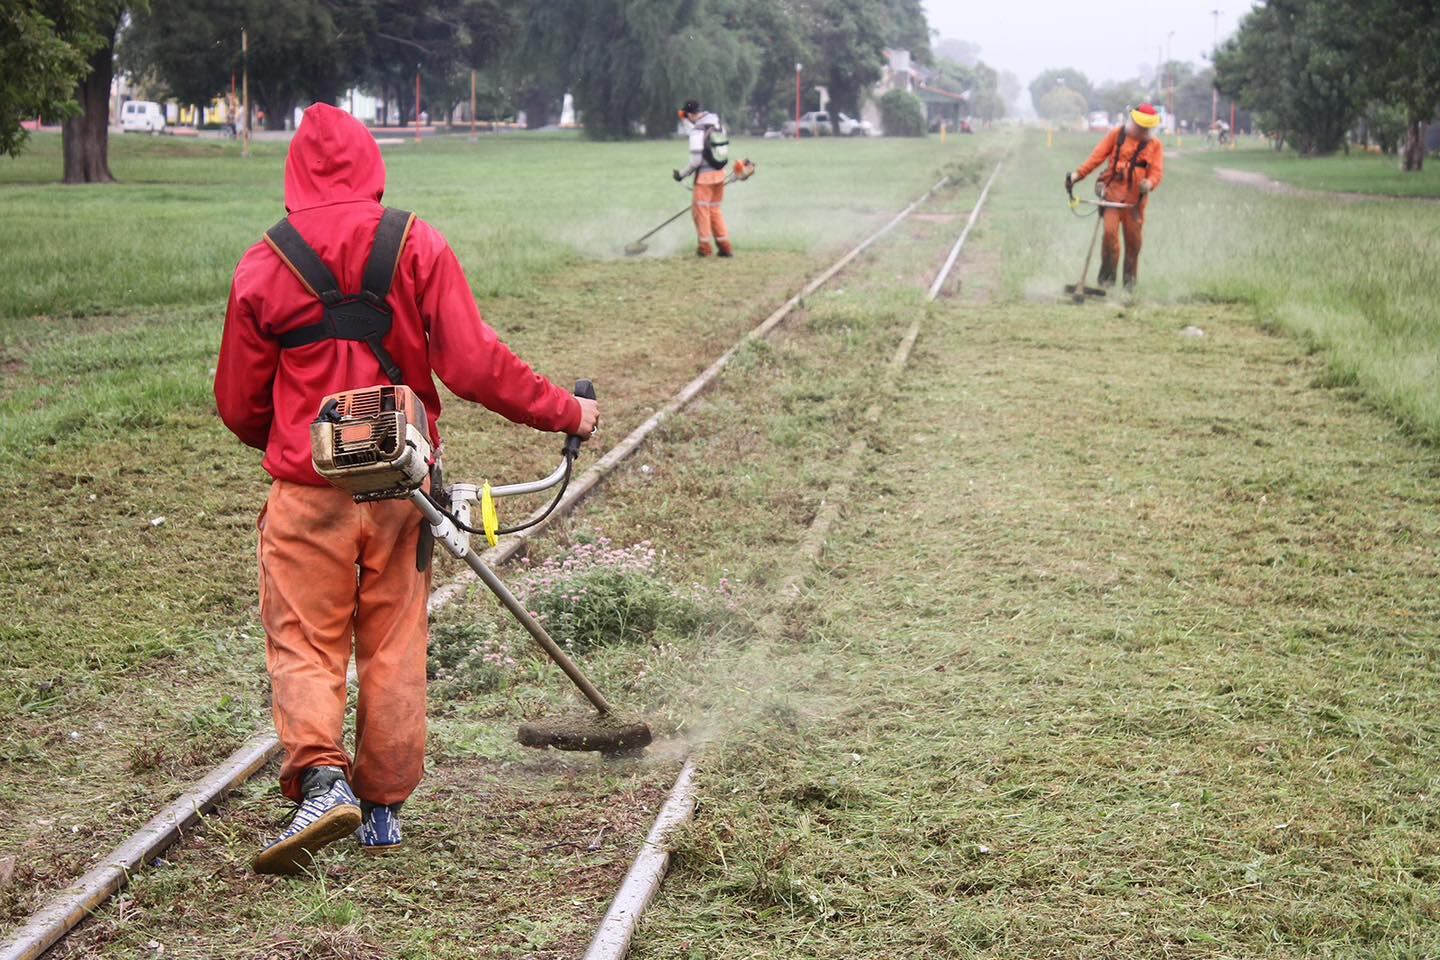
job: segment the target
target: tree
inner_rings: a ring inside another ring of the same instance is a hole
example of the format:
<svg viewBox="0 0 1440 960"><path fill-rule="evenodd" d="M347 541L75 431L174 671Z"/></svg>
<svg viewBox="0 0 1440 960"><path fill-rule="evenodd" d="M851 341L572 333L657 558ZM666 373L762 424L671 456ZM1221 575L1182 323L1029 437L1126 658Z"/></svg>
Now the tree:
<svg viewBox="0 0 1440 960"><path fill-rule="evenodd" d="M826 0L813 10L811 28L821 65L818 73L825 78L831 101L832 115L840 111L858 115L861 93L875 84L883 74L886 20L884 7L873 0Z"/></svg>
<svg viewBox="0 0 1440 960"><path fill-rule="evenodd" d="M1243 17L1238 31L1216 52L1216 83L1221 92L1253 110L1263 126L1303 154L1331 154L1346 144L1346 133L1359 117L1364 102L1362 82L1364 36L1357 26L1355 0L1269 0Z"/></svg>
<svg viewBox="0 0 1440 960"><path fill-rule="evenodd" d="M1440 104L1440 4L1413 0L1370 0L1361 22L1366 25L1360 51L1368 67L1365 87L1377 100L1403 113L1405 125L1402 170L1415 173L1423 169L1425 128ZM1377 118L1383 123L1390 115L1382 110Z"/></svg>
<svg viewBox="0 0 1440 960"><path fill-rule="evenodd" d="M125 5L114 0L60 0L50 12L58 34L86 56L88 69L76 84L73 96L77 108L62 120L63 182L71 184L113 182L114 178L108 166L109 96L114 70L114 53L116 37L125 13Z"/></svg>
<svg viewBox="0 0 1440 960"><path fill-rule="evenodd" d="M971 93L970 108L973 115L988 123L1001 119L1006 115L1006 101L1000 91L1000 74L994 69L981 61L975 65L975 83Z"/></svg>
<svg viewBox="0 0 1440 960"><path fill-rule="evenodd" d="M1032 102L1039 113L1045 117L1045 112L1041 107L1042 102L1058 85L1078 95L1084 102L1080 111L1081 115L1091 106L1092 85L1084 74L1074 68L1047 69L1032 80L1029 86Z"/></svg>
<svg viewBox="0 0 1440 960"><path fill-rule="evenodd" d="M730 113L741 108L754 81L756 56L740 36L726 26L711 0L558 0L533 6L525 19L523 45L527 55L553 64L575 95L577 108L583 112L586 134L595 139L620 139L635 135L641 127L651 136L665 136L675 128L677 106L692 97L716 112Z"/></svg>
<svg viewBox="0 0 1440 960"><path fill-rule="evenodd" d="M55 23L35 0L6 0L0 11L0 156L14 156L22 149L28 135L20 121L40 116L63 117L79 110L71 94L89 67L85 53L59 34Z"/></svg>
<svg viewBox="0 0 1440 960"><path fill-rule="evenodd" d="M1088 107L1086 100L1079 92L1062 85L1057 85L1042 96L1036 105L1037 111L1042 118L1058 124L1072 124L1083 120Z"/></svg>
<svg viewBox="0 0 1440 960"><path fill-rule="evenodd" d="M256 104L263 110L268 129L284 129L295 107L305 100L335 102L342 90L359 77L368 49L367 39L379 31L371 0L222 0L213 4L197 0L153 0L148 11L135 16L120 45L121 62L133 74L150 77L163 92L187 103L205 103L225 89L242 68L241 28L248 34L250 82Z"/></svg>
<svg viewBox="0 0 1440 960"><path fill-rule="evenodd" d="M1147 84L1137 79L1105 83L1094 90L1092 100L1096 108L1105 112L1113 117L1148 100L1150 95Z"/></svg>

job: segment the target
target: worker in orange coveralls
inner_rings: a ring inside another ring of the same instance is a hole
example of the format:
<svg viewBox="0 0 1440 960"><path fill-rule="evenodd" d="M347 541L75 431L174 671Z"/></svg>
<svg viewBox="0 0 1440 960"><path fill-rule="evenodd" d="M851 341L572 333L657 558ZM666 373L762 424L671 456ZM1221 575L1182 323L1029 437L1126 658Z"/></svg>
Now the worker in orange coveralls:
<svg viewBox="0 0 1440 960"><path fill-rule="evenodd" d="M714 113L703 111L698 101L693 99L685 101L678 116L691 125L688 137L691 161L685 169L672 171L677 183L694 173L695 179L692 203L692 214L697 234L697 256L706 257L712 255L712 240L721 257L733 257L733 250L721 208L726 177L725 167L728 161L728 139L718 118Z"/></svg>
<svg viewBox="0 0 1440 960"><path fill-rule="evenodd" d="M1103 287L1113 286L1120 254L1122 229L1124 238L1124 284L1128 289L1136 284L1145 212L1149 194L1162 183L1164 169L1163 144L1151 134L1160 125L1160 118L1153 105L1146 103L1132 110L1128 121L1107 134L1084 163L1072 173L1066 175L1067 191L1103 163L1109 163L1098 177L1097 194L1106 201L1132 205L1127 209L1103 207L1104 234L1098 284Z"/></svg>
<svg viewBox="0 0 1440 960"><path fill-rule="evenodd" d="M541 377L504 345L482 318L460 264L440 232L411 214L381 206L386 170L374 137L358 120L327 104L308 108L287 154L284 182L286 217L245 253L234 272L215 377L215 396L222 421L246 444L264 451L263 466L273 479L259 522L259 596L276 728L286 754L279 777L283 794L300 805L291 823L252 863L258 873L296 873L311 863L316 850L353 832L366 853L391 852L401 845L399 808L421 781L426 730L427 604L430 574L419 512L405 499L358 503L314 472L309 431L326 394L391 382L407 384L424 403L433 448L441 449L437 423L441 405L432 373L456 394L533 428L588 436L598 424L598 407ZM359 683L354 758L343 747L347 669L353 648Z"/></svg>

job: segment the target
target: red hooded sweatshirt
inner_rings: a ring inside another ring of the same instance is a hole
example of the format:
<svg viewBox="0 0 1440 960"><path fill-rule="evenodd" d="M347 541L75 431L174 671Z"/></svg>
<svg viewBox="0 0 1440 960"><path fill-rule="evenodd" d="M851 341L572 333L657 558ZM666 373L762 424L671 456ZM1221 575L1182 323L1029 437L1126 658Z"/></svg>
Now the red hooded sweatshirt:
<svg viewBox="0 0 1440 960"><path fill-rule="evenodd" d="M282 332L321 321L322 305L263 240L250 248L235 267L214 383L219 415L242 442L265 451L263 466L274 479L324 486L311 463L309 428L326 394L389 382L369 346L360 341L328 340L282 351L276 339ZM569 432L578 428L582 411L572 395L539 375L505 346L482 318L458 260L440 233L417 217L405 243L388 300L394 319L383 344L427 409L432 439L438 450L440 401L431 372L458 396L479 403L513 421L543 430ZM287 154L284 203L294 226L334 275L342 293L358 293L381 214L386 170L374 138L358 120L327 104L309 107Z"/></svg>

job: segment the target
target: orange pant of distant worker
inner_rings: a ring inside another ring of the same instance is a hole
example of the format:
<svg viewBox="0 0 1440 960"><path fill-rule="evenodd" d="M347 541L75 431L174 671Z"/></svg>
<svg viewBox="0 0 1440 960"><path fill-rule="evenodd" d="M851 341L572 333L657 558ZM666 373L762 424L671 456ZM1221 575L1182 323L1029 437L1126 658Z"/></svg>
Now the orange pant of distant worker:
<svg viewBox="0 0 1440 960"><path fill-rule="evenodd" d="M710 256L712 252L712 240L723 255L729 255L732 251L725 222L721 211L726 175L725 170L702 170L696 176L692 204L692 212L697 234L697 253L701 256Z"/></svg>
<svg viewBox="0 0 1440 960"><path fill-rule="evenodd" d="M304 796L300 780L305 769L328 764L345 770L356 794L377 805L404 801L421 781L426 730L426 651L428 640L427 602L431 575L417 572L416 559L421 516L406 499L357 504L342 490L275 480L259 522L260 614L267 636L267 664L272 683L272 711L285 755L280 777L283 794L298 802ZM359 683L354 761L342 745L347 697L345 675L353 644Z"/></svg>

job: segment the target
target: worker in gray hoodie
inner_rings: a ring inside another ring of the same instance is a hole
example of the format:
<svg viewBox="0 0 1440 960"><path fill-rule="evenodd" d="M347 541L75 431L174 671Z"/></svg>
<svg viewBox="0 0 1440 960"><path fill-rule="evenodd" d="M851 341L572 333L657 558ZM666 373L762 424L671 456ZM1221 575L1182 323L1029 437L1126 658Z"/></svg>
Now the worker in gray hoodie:
<svg viewBox="0 0 1440 960"><path fill-rule="evenodd" d="M674 178L678 183L693 174L695 178L692 205L692 214L697 234L697 256L708 258L716 248L721 257L733 257L733 250L721 209L726 178L725 169L728 163L728 137L715 113L703 111L698 101L690 98L679 111L679 117L690 125L689 136L690 162L686 169L673 171Z"/></svg>

